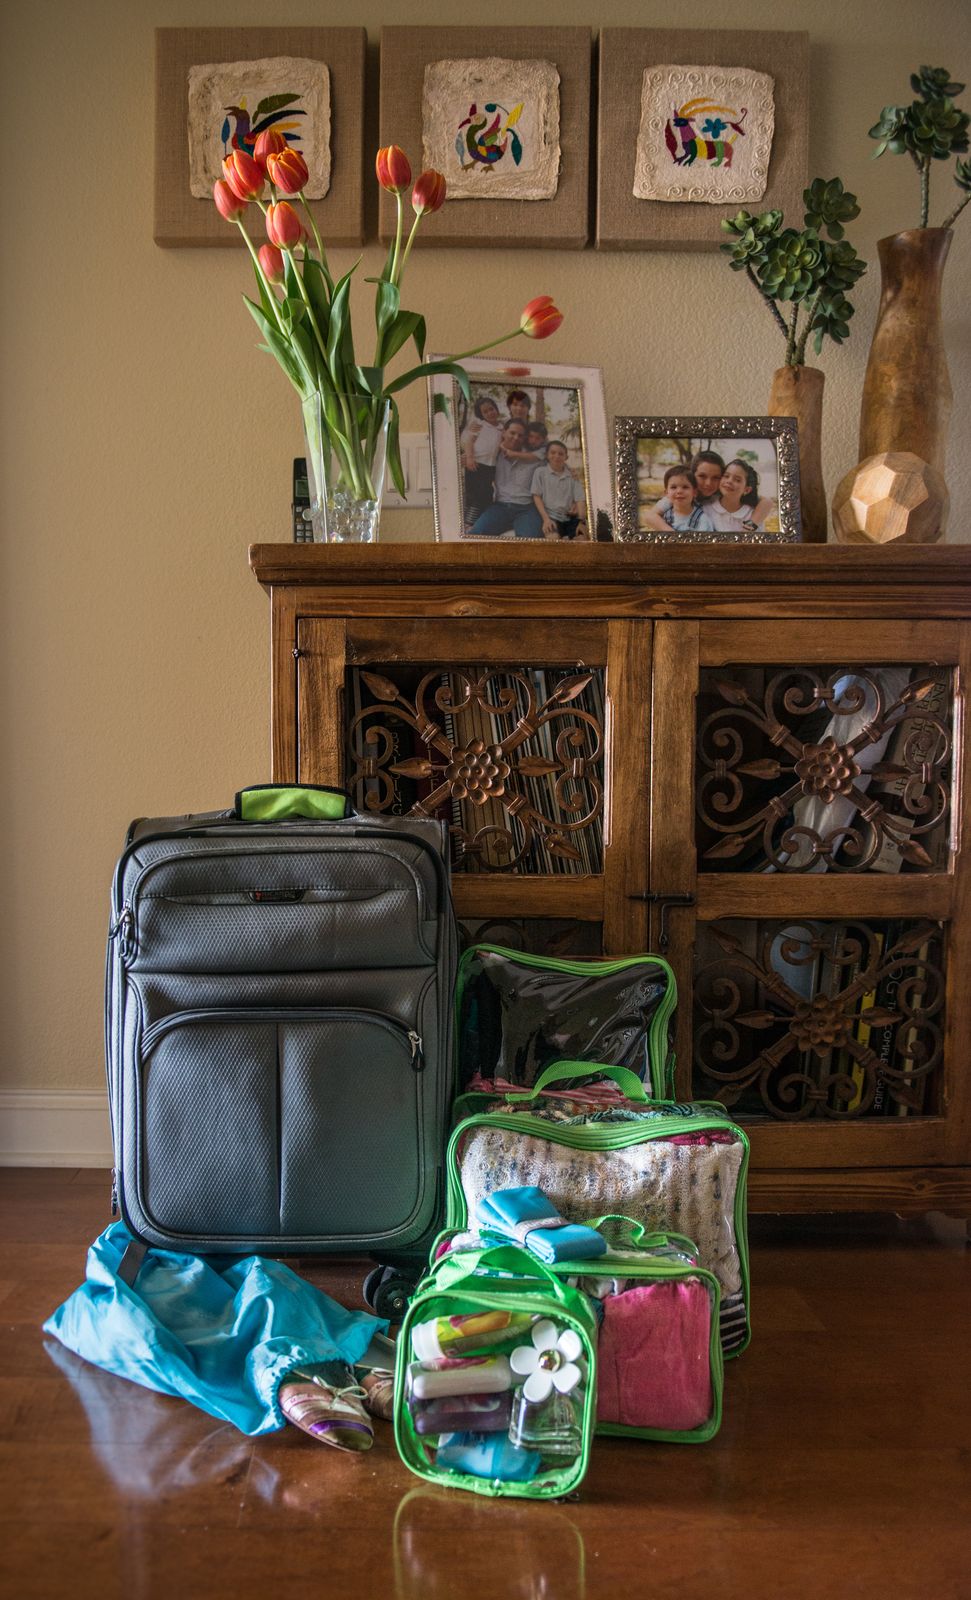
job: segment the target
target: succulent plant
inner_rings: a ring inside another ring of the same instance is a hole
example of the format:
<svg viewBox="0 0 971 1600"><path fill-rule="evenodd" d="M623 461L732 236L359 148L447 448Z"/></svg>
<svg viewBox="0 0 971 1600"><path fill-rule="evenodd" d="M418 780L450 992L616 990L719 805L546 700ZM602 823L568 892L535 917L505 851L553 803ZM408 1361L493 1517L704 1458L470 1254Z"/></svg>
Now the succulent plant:
<svg viewBox="0 0 971 1600"><path fill-rule="evenodd" d="M879 119L869 131L869 136L878 142L874 156L878 157L889 150L893 154L909 154L919 170L921 195L920 227L928 226L930 165L933 160L945 160L969 150L969 115L954 104L955 97L964 91L965 85L952 80L948 68L923 66L909 78L911 87L917 97L909 106L887 105L882 110ZM954 178L966 195L943 223L943 228L949 228L971 197L971 187L968 182L968 164L957 161Z"/></svg>
<svg viewBox="0 0 971 1600"><path fill-rule="evenodd" d="M844 224L860 214L856 196L845 190L839 178L816 178L804 192L805 214L803 229L785 228L783 214L778 209L755 215L743 209L720 225L727 238L721 245L734 271L744 270L767 304L786 341L786 365L804 365L809 334L814 334L814 348L819 355L825 337L841 344L848 335L853 308L845 294L866 271L866 266L844 235ZM788 320L780 313L779 302L789 305Z"/></svg>

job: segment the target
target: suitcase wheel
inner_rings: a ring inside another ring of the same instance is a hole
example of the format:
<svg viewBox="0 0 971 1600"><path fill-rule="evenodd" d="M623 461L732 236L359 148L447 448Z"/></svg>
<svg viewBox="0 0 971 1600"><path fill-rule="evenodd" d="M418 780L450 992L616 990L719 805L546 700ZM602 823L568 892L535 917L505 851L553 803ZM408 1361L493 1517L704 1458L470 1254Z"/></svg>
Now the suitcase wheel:
<svg viewBox="0 0 971 1600"><path fill-rule="evenodd" d="M387 1318L391 1321L400 1321L415 1286L415 1280L401 1273L398 1269L388 1266L378 1266L369 1273L364 1282L362 1292L365 1302L378 1316Z"/></svg>

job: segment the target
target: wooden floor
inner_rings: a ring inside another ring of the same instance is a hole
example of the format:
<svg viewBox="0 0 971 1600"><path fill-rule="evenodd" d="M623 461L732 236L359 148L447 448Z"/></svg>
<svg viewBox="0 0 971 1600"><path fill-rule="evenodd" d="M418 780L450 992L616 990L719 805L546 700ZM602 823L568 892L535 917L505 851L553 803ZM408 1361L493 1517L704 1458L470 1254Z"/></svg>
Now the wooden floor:
<svg viewBox="0 0 971 1600"><path fill-rule="evenodd" d="M99 1172L0 1170L0 1571L3 1595L132 1600L309 1595L411 1600L606 1600L639 1596L771 1600L956 1600L971 1597L971 1384L969 1378L971 1263L962 1225L935 1218L905 1225L891 1219L759 1220L752 1227L754 1343L727 1371L724 1426L713 1442L696 1448L598 1440L579 1500L531 1505L429 1489L401 1465L384 1424L370 1454L346 1458L289 1429L253 1442L181 1402L154 1395L85 1365L39 1333L42 1320L82 1278L85 1246L106 1222L107 1178ZM316 1282L356 1304L364 1266L344 1263L314 1271Z"/></svg>

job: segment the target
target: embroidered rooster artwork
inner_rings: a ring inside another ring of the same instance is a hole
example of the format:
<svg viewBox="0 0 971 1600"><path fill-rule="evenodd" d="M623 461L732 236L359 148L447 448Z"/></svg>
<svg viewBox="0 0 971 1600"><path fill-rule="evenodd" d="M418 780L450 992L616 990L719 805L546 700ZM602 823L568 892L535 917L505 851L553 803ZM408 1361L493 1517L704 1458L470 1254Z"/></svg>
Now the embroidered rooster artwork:
<svg viewBox="0 0 971 1600"><path fill-rule="evenodd" d="M689 167L697 161L710 162L717 167L731 168L735 140L746 132L743 125L747 112L746 106L739 112L732 108L713 104L708 97L701 96L674 110L664 127L665 144L675 165Z"/></svg>
<svg viewBox="0 0 971 1600"><path fill-rule="evenodd" d="M251 156L258 135L271 128L283 135L289 145L294 144L300 136L300 124L294 119L306 117L306 110L295 109L295 102L301 98L300 94L282 93L262 98L251 117L244 97L240 104L225 106L226 116L220 132L224 155L228 154L230 149L239 149Z"/></svg>
<svg viewBox="0 0 971 1600"><path fill-rule="evenodd" d="M523 110L524 102L517 103L511 111L497 102L491 101L483 104L481 112L476 103L470 104L468 116L460 123L455 141L455 148L462 170L492 172L508 153L517 167L521 164L523 156L522 141L514 130Z"/></svg>

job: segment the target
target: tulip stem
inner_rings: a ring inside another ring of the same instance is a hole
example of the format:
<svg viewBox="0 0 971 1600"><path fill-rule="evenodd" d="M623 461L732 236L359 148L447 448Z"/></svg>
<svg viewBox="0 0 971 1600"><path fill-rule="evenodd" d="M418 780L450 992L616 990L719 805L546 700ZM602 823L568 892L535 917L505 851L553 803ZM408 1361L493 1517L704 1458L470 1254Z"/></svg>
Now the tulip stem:
<svg viewBox="0 0 971 1600"><path fill-rule="evenodd" d="M515 337L523 331L521 327L517 327L516 329L496 339L474 348L465 351L457 355L448 357L453 361L459 361L479 354Z"/></svg>
<svg viewBox="0 0 971 1600"><path fill-rule="evenodd" d="M256 272L265 290L267 298L273 306L278 330L283 338L287 337L279 312L279 302L265 274L257 252L249 235L241 220L237 218L236 223L243 237L251 255Z"/></svg>
<svg viewBox="0 0 971 1600"><path fill-rule="evenodd" d="M297 267L296 261L291 248L286 248L285 253L299 288L300 294L303 300L322 355L326 365L327 361L327 345L323 338L305 285Z"/></svg>
<svg viewBox="0 0 971 1600"><path fill-rule="evenodd" d="M310 222L319 255L321 265L326 277L329 287L334 288L325 252L315 220L303 191L299 191L299 197Z"/></svg>
<svg viewBox="0 0 971 1600"><path fill-rule="evenodd" d="M396 189L395 194L397 213L395 239L390 280L393 285L398 285L399 262L403 224L403 212L401 191Z"/></svg>
<svg viewBox="0 0 971 1600"><path fill-rule="evenodd" d="M400 265L397 281L399 285L408 261L414 240L422 214L421 210L417 211L408 236Z"/></svg>

